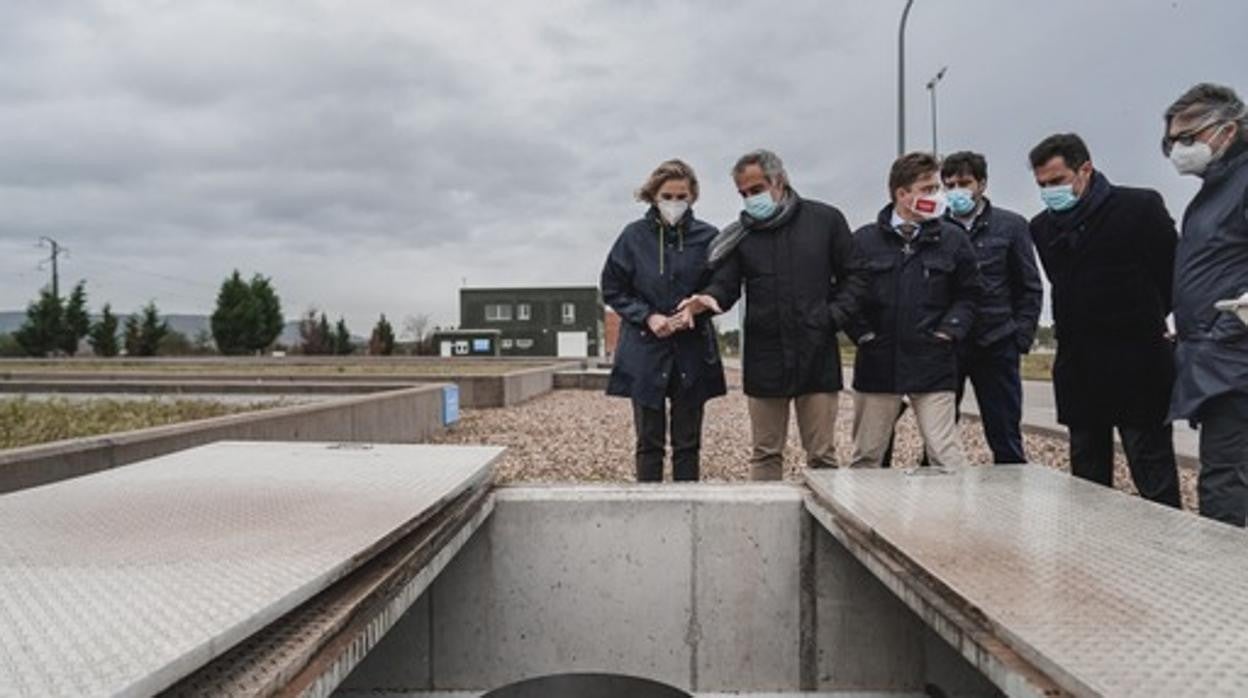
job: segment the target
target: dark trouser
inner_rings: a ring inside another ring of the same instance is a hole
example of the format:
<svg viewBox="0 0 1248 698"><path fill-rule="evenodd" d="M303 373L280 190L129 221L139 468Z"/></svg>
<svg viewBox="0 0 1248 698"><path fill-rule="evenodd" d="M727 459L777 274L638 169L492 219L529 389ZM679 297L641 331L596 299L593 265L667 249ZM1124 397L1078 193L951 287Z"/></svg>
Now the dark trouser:
<svg viewBox="0 0 1248 698"><path fill-rule="evenodd" d="M634 420L636 436L636 471L638 482L658 482L663 480L665 450L670 426L673 481L697 481L699 477L699 453L704 409L702 403L692 404L673 399L662 407L656 409L645 407L634 401Z"/></svg>
<svg viewBox="0 0 1248 698"><path fill-rule="evenodd" d="M1199 451L1201 466L1198 486L1200 512L1202 516L1244 527L1248 518L1248 393L1230 393L1211 399L1203 405L1199 413L1200 442Z"/></svg>
<svg viewBox="0 0 1248 698"><path fill-rule="evenodd" d="M1171 425L1165 425L1145 429L1123 426L1118 427L1132 478L1141 496L1155 502L1179 508L1180 498L1175 452ZM1070 456L1072 472L1075 476L1108 486L1113 486L1113 426L1070 427Z"/></svg>
<svg viewBox="0 0 1248 698"><path fill-rule="evenodd" d="M976 347L959 357L957 398L959 410L968 378L974 389L985 436L993 456L993 462L999 464L1026 463L1020 426L1022 414L1022 387L1020 371L1020 356L1013 335L985 347Z"/></svg>

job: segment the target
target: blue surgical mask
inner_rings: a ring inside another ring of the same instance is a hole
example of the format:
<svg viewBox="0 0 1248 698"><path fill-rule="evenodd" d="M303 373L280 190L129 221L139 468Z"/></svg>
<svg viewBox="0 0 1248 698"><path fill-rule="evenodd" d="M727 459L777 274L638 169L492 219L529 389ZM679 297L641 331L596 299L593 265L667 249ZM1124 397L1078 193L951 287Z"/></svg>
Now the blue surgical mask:
<svg viewBox="0 0 1248 698"><path fill-rule="evenodd" d="M1055 212L1061 212L1066 211L1074 207L1078 201L1078 196L1076 196L1073 190L1073 185L1067 184L1044 187L1041 188L1040 193L1041 198L1045 206L1049 209Z"/></svg>
<svg viewBox="0 0 1248 698"><path fill-rule="evenodd" d="M955 216L965 216L973 212L976 206L976 202L970 190L963 188L954 188L947 191L947 200L949 208Z"/></svg>
<svg viewBox="0 0 1248 698"><path fill-rule="evenodd" d="M744 198L744 211L756 220L762 221L771 217L776 211L777 205L769 191L764 191L760 193Z"/></svg>

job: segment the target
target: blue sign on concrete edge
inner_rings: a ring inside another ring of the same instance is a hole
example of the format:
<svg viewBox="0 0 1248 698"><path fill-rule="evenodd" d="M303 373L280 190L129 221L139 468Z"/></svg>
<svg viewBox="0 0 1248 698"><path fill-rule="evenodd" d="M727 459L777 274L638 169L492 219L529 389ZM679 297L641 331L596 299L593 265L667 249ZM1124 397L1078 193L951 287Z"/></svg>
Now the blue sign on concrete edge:
<svg viewBox="0 0 1248 698"><path fill-rule="evenodd" d="M459 390L457 385L448 385L443 387L443 425L448 426L459 421Z"/></svg>

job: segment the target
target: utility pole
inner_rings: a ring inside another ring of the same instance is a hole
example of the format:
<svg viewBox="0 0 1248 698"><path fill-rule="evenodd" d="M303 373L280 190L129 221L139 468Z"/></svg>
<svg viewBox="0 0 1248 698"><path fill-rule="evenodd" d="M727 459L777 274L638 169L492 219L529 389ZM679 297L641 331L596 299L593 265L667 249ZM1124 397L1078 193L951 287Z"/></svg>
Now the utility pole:
<svg viewBox="0 0 1248 698"><path fill-rule="evenodd" d="M907 0L899 24L898 57L898 111L897 115L898 141L898 157L905 153L905 30L908 17L914 0Z"/></svg>
<svg viewBox="0 0 1248 698"><path fill-rule="evenodd" d="M939 158L938 143L937 118L937 94L936 90L937 86L946 74L948 67L946 66L941 68L937 74L928 82L926 86L930 93L931 101L932 143L932 155Z"/></svg>
<svg viewBox="0 0 1248 698"><path fill-rule="evenodd" d="M68 253L68 249L63 247L55 240L45 236L40 238L41 247L45 243L51 250L49 259L52 271L52 290L53 296L59 300L59 269L58 262L59 256L63 253Z"/></svg>

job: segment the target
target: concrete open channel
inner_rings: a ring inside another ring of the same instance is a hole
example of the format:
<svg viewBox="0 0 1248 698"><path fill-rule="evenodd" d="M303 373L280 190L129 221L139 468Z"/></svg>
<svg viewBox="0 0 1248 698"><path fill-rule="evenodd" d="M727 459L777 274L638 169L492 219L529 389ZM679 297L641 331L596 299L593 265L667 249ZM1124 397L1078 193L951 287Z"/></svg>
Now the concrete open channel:
<svg viewBox="0 0 1248 698"><path fill-rule="evenodd" d="M444 383L319 398L312 403L108 439L114 451L90 444L47 444L19 457L0 451L0 531L0 696L279 695L414 698L558 696L806 696L826 698L1045 696L1248 696L1248 602L1240 593L1248 559L1242 532L1037 466L975 467L958 470L818 471L773 484L498 483L499 447L427 444L453 422ZM532 396L552 389L563 366L543 372L525 366L520 388L482 388L478 395ZM573 388L595 380L593 369L558 380ZM33 463L62 473L28 484ZM118 447L132 448L133 459L116 459Z"/></svg>

